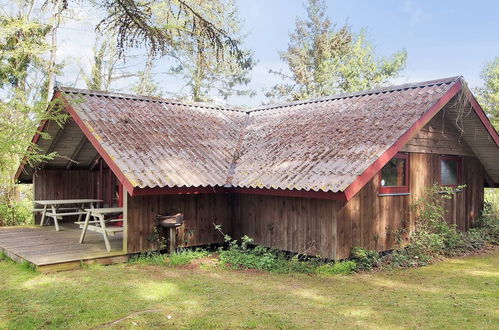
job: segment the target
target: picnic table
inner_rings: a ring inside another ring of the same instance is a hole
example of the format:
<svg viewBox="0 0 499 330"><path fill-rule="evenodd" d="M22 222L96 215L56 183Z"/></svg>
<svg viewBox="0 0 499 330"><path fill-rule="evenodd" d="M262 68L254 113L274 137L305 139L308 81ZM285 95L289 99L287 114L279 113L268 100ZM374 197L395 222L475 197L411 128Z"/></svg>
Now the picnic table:
<svg viewBox="0 0 499 330"><path fill-rule="evenodd" d="M34 203L43 206L41 219L40 226L44 226L45 217L47 216L53 218L56 231L60 231L58 220L65 216L72 216L79 215L78 221L80 221L83 214L84 215L88 213L83 209L87 206L90 206L90 208L94 208L94 204L103 202L102 200L96 199L69 199L67 200L40 200L34 201Z"/></svg>
<svg viewBox="0 0 499 330"><path fill-rule="evenodd" d="M123 232L123 227L114 226L110 227L106 227L106 223L121 222L124 220L122 219L105 219L106 215L120 214L124 212L122 207L114 207L112 208L95 208L85 209L86 214L87 214L84 222L77 222L83 230L80 239L79 243L83 244L85 236L87 230L94 231L102 234L104 239L107 251L110 252L111 248L109 241L108 235L114 235L119 232ZM95 219L97 218L99 220L90 220L91 217Z"/></svg>

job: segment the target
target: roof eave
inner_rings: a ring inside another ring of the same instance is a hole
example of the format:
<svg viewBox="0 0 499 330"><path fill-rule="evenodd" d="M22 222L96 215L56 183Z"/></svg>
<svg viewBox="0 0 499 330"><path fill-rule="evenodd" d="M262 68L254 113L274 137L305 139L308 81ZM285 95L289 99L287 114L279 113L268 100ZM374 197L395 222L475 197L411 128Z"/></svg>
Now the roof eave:
<svg viewBox="0 0 499 330"><path fill-rule="evenodd" d="M356 180L347 187L344 192L347 201L353 198L383 167L387 163L394 157L396 153L400 151L406 143L416 135L419 131L423 127L461 90L463 86L462 79L457 79L445 94L420 117L407 131L372 164L358 176Z"/></svg>

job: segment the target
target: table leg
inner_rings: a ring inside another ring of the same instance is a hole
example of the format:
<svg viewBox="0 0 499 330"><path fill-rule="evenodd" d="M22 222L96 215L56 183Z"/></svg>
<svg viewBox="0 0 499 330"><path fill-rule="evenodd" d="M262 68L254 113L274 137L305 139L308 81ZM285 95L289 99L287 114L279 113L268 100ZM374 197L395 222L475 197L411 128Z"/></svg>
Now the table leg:
<svg viewBox="0 0 499 330"><path fill-rule="evenodd" d="M107 251L110 252L111 250L111 248L107 234L106 227L104 219L104 215L99 215L100 224L101 226L102 232L104 239Z"/></svg>
<svg viewBox="0 0 499 330"><path fill-rule="evenodd" d="M40 226L43 226L44 224L44 220L46 215L47 207L49 205L44 205L44 206L41 217Z"/></svg>
<svg viewBox="0 0 499 330"><path fill-rule="evenodd" d="M57 214L57 210L54 204L53 206L52 204L51 209L52 207L52 212L54 215L52 216L54 220L54 223L56 231L60 231L58 222L58 218L56 214Z"/></svg>
<svg viewBox="0 0 499 330"><path fill-rule="evenodd" d="M84 226L82 232L79 242L81 244L83 243L87 229L89 224L90 216L90 212L87 212L87 214L85 220Z"/></svg>
<svg viewBox="0 0 499 330"><path fill-rule="evenodd" d="M85 204L81 204L81 207L79 211L83 211L84 209ZM82 217L82 215L81 213L78 217L78 222L80 222Z"/></svg>

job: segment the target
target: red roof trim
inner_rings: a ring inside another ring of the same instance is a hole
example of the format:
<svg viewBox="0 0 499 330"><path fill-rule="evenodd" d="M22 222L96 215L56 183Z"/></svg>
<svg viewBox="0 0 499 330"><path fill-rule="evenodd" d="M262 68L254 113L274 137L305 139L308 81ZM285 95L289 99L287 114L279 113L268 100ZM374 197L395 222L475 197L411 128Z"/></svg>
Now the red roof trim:
<svg viewBox="0 0 499 330"><path fill-rule="evenodd" d="M186 194L205 194L228 193L252 194L273 196L296 197L321 199L346 201L346 197L343 193L307 191L297 190L270 189L262 188L241 188L233 187L229 188L221 187L165 187L162 188L156 187L154 188L136 188L131 192L131 196L169 195Z"/></svg>
<svg viewBox="0 0 499 330"><path fill-rule="evenodd" d="M111 169L125 189L129 192L132 192L134 188L130 181L126 177L122 171L119 168L111 157L104 149L82 120L74 109L64 97L61 91L55 91L54 98L59 97L64 103L66 109L71 116L82 131L89 140L93 146Z"/></svg>
<svg viewBox="0 0 499 330"><path fill-rule="evenodd" d="M320 199L335 200L346 201L347 199L344 193L340 192L332 192L314 191L292 190L277 189L255 188L238 188L236 187L229 190L235 193L246 194L253 194L262 195L277 196L292 197L311 198Z"/></svg>
<svg viewBox="0 0 499 330"><path fill-rule="evenodd" d="M220 187L170 187L138 188L137 187L130 192L130 196L143 196L160 195L195 194L203 194L222 193L230 191L226 188Z"/></svg>
<svg viewBox="0 0 499 330"><path fill-rule="evenodd" d="M421 118L416 121L402 136L356 179L353 183L348 186L344 191L345 195L348 201L359 191L361 190L368 181L372 179L372 177L382 169L384 165L394 157L407 142L417 134L417 132L431 120L437 112L441 110L462 88L461 78L452 85L452 86L430 109L423 114Z"/></svg>

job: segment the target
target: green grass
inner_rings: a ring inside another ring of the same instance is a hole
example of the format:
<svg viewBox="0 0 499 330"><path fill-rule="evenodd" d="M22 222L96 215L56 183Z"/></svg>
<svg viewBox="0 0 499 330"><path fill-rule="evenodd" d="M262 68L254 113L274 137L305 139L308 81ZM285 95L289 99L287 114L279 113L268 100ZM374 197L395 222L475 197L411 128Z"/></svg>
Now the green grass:
<svg viewBox="0 0 499 330"><path fill-rule="evenodd" d="M209 256L208 252L200 249L196 250L181 249L181 250L172 254L168 255L161 254L156 252L150 252L136 255L131 258L130 262L131 264L154 265L177 266L181 266L190 264L193 260L198 259Z"/></svg>
<svg viewBox="0 0 499 330"><path fill-rule="evenodd" d="M358 328L424 328L485 329L496 328L499 323L499 249L485 255L452 259L421 268L339 276L296 274L283 274L255 271L237 271L214 268L179 268L142 264L130 264L110 266L91 266L83 270L45 275L22 270L19 266L10 261L0 261L0 328L88 328L108 324L116 320L130 316L113 326L121 328L142 328L146 327L175 328Z"/></svg>

